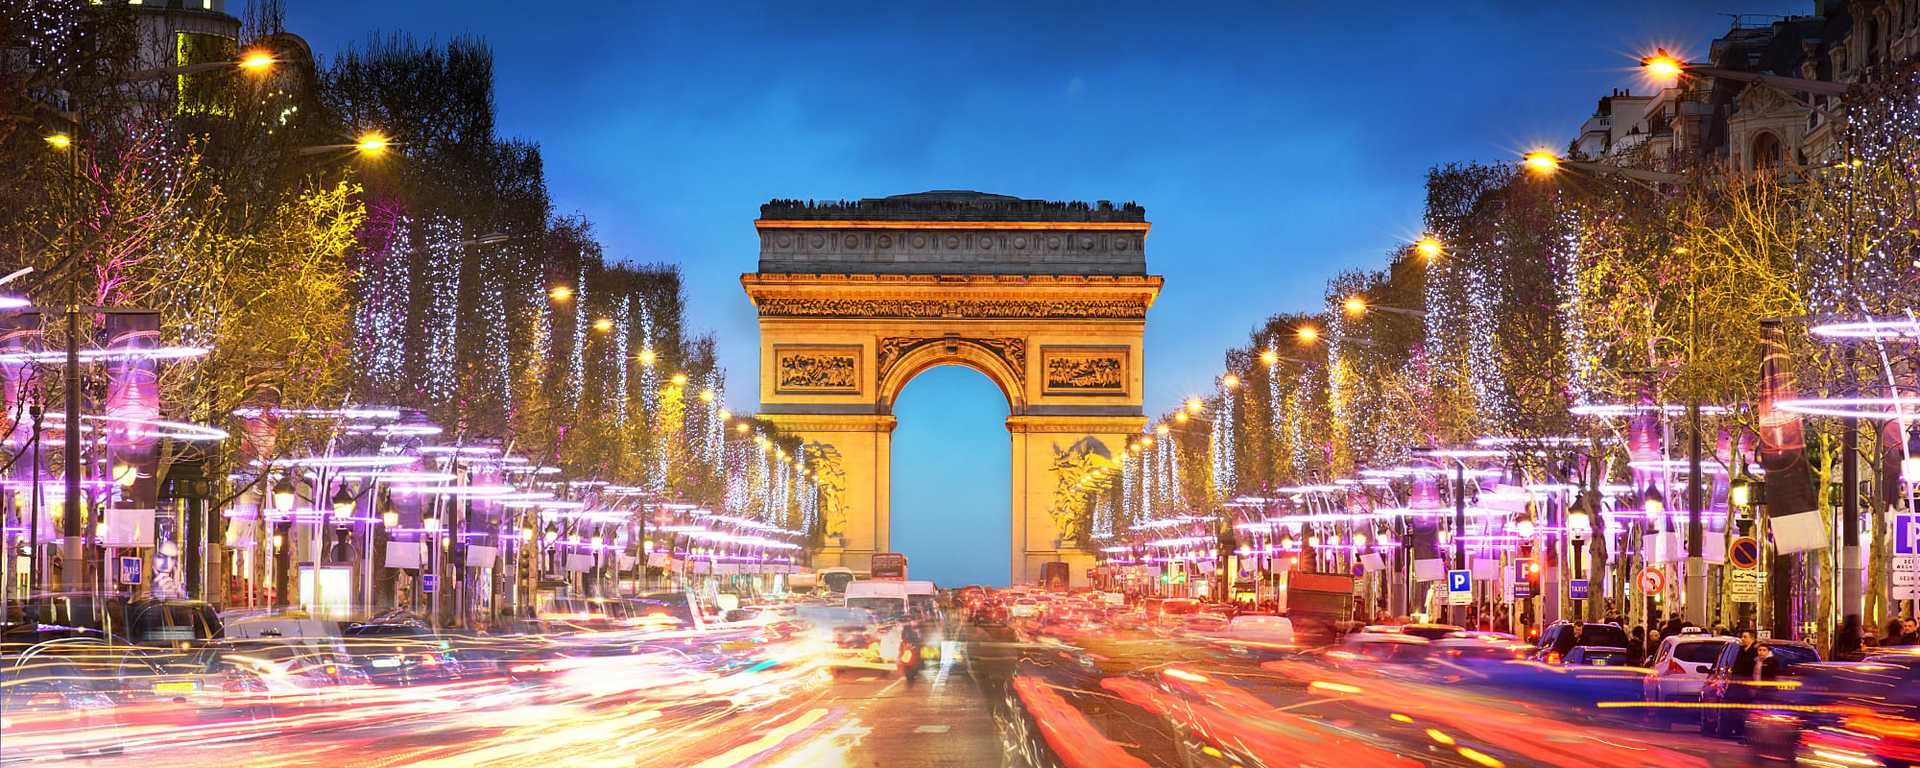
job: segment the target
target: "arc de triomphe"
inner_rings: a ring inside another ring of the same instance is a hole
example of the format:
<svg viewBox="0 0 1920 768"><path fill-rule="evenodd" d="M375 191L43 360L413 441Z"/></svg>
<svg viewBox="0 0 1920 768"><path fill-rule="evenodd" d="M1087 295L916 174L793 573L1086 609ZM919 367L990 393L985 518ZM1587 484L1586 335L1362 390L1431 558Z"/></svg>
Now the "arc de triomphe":
<svg viewBox="0 0 1920 768"><path fill-rule="evenodd" d="M969 192L934 192L826 204L776 199L761 208L759 270L741 277L760 319L760 416L836 457L845 474L827 480L840 512L827 520L827 546L813 557L816 565L843 564L864 572L873 553L889 551L891 406L907 383L925 369L961 364L986 374L1008 398L1011 460L1012 584L1036 582L1043 562L1066 561L1077 584L1094 561L1085 539L1087 473L1112 471L1125 452L1127 440L1144 426L1142 330L1163 278L1147 274L1144 247L1149 225L1140 206L1051 202Z"/></svg>

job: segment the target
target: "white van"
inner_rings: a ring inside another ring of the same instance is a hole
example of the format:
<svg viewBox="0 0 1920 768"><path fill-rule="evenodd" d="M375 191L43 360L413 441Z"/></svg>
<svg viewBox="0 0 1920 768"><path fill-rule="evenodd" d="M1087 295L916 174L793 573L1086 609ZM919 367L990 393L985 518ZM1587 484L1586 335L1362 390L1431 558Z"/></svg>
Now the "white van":
<svg viewBox="0 0 1920 768"><path fill-rule="evenodd" d="M921 618L928 619L937 619L939 615L939 609L936 586L931 580L909 580L904 582L909 600L909 608Z"/></svg>
<svg viewBox="0 0 1920 768"><path fill-rule="evenodd" d="M910 603L908 582L869 580L848 583L845 592L845 606L849 608L861 608L869 611L880 621L895 621L908 616Z"/></svg>

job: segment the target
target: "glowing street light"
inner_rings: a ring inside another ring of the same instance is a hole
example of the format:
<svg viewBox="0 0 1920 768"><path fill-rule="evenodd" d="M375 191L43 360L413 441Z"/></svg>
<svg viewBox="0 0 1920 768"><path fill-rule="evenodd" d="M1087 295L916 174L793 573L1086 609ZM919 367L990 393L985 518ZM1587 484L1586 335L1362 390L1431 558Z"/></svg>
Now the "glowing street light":
<svg viewBox="0 0 1920 768"><path fill-rule="evenodd" d="M701 401L705 403L711 403L716 399L717 395L715 391L710 388L706 388L701 391L698 396Z"/></svg>
<svg viewBox="0 0 1920 768"><path fill-rule="evenodd" d="M1171 429L1168 425L1163 423L1156 426L1156 433L1163 436L1170 434Z"/></svg>
<svg viewBox="0 0 1920 768"><path fill-rule="evenodd" d="M1198 398L1190 398L1183 403L1186 411L1191 414L1198 414L1204 409L1204 402Z"/></svg>
<svg viewBox="0 0 1920 768"><path fill-rule="evenodd" d="M570 300L574 294L572 287L561 285L552 287L547 293L550 299L562 302Z"/></svg>
<svg viewBox="0 0 1920 768"><path fill-rule="evenodd" d="M1661 81L1669 81L1676 80L1686 69L1685 64L1664 49L1656 49L1653 54L1643 57L1641 61L1642 68L1651 76Z"/></svg>
<svg viewBox="0 0 1920 768"><path fill-rule="evenodd" d="M70 148L73 143L73 139L69 134L61 133L56 133L44 137L45 141L54 148L64 150Z"/></svg>
<svg viewBox="0 0 1920 768"><path fill-rule="evenodd" d="M670 379L671 383L675 386L683 386L687 384L689 379L685 373L674 373Z"/></svg>
<svg viewBox="0 0 1920 768"><path fill-rule="evenodd" d="M1560 169L1561 161L1559 157L1551 152L1543 150L1535 150L1524 153L1522 163L1529 171L1542 175L1554 173Z"/></svg>
<svg viewBox="0 0 1920 768"><path fill-rule="evenodd" d="M604 333L612 331L615 325L613 320L609 318L602 318L594 320L591 326L593 330Z"/></svg>
<svg viewBox="0 0 1920 768"><path fill-rule="evenodd" d="M1352 296L1345 299L1343 303L1343 307L1344 311L1351 315L1360 315L1365 313L1367 309L1367 302L1362 298L1358 296Z"/></svg>
<svg viewBox="0 0 1920 768"><path fill-rule="evenodd" d="M1415 243L1415 251L1428 260L1438 258L1444 251L1442 244L1432 236L1424 236Z"/></svg>
<svg viewBox="0 0 1920 768"><path fill-rule="evenodd" d="M1271 366L1277 364L1281 359L1277 352L1270 350L1263 350L1260 354L1259 358L1262 363Z"/></svg>
<svg viewBox="0 0 1920 768"><path fill-rule="evenodd" d="M272 68L278 61L269 51L256 49L245 54L237 63L240 68L250 73L261 74Z"/></svg>
<svg viewBox="0 0 1920 768"><path fill-rule="evenodd" d="M1315 326L1308 325L1299 327L1295 332L1296 337L1301 344L1306 345L1310 345L1319 339L1319 331Z"/></svg>
<svg viewBox="0 0 1920 768"><path fill-rule="evenodd" d="M1241 382L1240 378L1236 374L1228 373L1221 378L1221 385L1226 388L1231 389L1237 388Z"/></svg>
<svg viewBox="0 0 1920 768"><path fill-rule="evenodd" d="M652 365L657 359L657 355L652 349L643 349L638 356L638 360L644 365Z"/></svg>
<svg viewBox="0 0 1920 768"><path fill-rule="evenodd" d="M390 141L380 132L369 132L361 135L354 145L354 149L366 154L376 154L383 153L390 145Z"/></svg>

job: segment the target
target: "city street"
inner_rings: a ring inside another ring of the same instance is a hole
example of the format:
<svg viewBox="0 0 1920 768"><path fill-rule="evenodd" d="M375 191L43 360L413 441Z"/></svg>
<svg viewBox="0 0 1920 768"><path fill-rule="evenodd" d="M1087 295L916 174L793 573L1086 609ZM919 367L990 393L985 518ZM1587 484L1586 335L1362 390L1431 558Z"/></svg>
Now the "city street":
<svg viewBox="0 0 1920 768"><path fill-rule="evenodd" d="M0 765L136 768L814 768L1920 767L1920 0L1612 0L1602 3L792 3L478 3L449 0L10 0L0 4Z"/></svg>

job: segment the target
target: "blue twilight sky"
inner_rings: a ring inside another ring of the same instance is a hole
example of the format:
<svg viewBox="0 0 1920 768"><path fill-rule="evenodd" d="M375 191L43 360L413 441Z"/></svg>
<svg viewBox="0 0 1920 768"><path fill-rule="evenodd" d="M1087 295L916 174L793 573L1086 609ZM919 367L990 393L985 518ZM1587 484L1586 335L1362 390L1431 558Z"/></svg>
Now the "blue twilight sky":
<svg viewBox="0 0 1920 768"><path fill-rule="evenodd" d="M1658 42L1698 56L1731 22L1722 12L1810 13L1814 0L1632 0L1568 3L1491 2L1349 3L1285 0L1257 4L1070 2L743 3L287 0L288 25L324 57L395 29L442 41L457 35L483 36L495 49L499 131L541 144L557 209L588 215L612 258L683 265L691 324L718 334L733 408L755 409L755 318L736 280L755 267L757 206L770 198L851 198L960 187L1033 198L1139 201L1152 221L1148 266L1168 280L1148 326L1147 381L1150 413L1210 384L1225 351L1270 313L1318 307L1325 280L1341 269L1380 266L1387 250L1419 234L1423 172L1440 162L1501 160L1537 142L1562 147L1610 87L1642 87L1630 70L1637 51ZM977 373L942 370L909 388L895 445L895 534L917 573L950 582L1003 582L1007 569L1005 400Z"/></svg>

